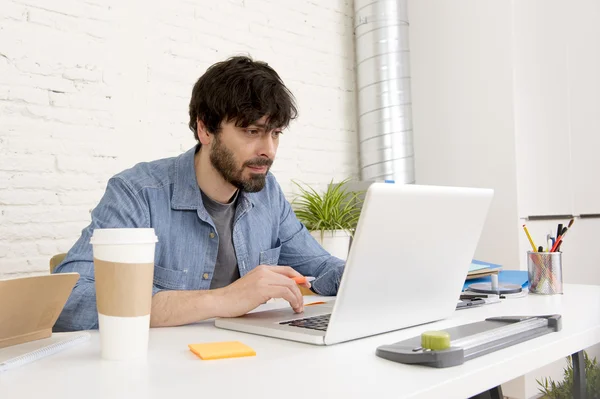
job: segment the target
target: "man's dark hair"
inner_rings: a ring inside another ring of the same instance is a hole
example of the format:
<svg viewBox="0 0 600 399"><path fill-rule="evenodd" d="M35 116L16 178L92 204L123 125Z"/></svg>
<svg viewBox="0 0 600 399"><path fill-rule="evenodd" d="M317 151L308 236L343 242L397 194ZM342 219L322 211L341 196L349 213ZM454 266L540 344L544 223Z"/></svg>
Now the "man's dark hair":
<svg viewBox="0 0 600 399"><path fill-rule="evenodd" d="M197 126L197 119L201 120L210 133L219 133L221 122L234 122L237 127L246 127L267 115L267 131L276 128L284 128L288 126L289 122L297 117L297 111L294 98L292 94L283 83L278 74L266 62L256 61L246 56L237 56L212 65L207 70L194 85L189 108L189 128L194 132L194 136L198 141Z"/></svg>

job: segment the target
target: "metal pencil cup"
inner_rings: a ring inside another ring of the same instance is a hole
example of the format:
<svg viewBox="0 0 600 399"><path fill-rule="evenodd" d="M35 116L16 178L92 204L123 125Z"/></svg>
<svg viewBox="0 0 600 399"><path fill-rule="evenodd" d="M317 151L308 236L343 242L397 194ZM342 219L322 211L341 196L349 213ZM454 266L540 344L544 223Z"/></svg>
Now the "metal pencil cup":
<svg viewBox="0 0 600 399"><path fill-rule="evenodd" d="M562 252L535 252L527 251L527 260L529 284L529 293L552 295L553 294L563 294L562 265Z"/></svg>

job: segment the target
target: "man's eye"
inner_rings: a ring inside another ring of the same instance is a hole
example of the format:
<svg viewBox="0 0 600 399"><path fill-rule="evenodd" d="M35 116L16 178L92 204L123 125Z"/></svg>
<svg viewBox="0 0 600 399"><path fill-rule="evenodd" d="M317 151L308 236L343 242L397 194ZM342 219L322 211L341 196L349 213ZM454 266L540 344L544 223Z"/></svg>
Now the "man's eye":
<svg viewBox="0 0 600 399"><path fill-rule="evenodd" d="M259 133L260 132L256 129L247 129L246 132L251 135L255 135Z"/></svg>
<svg viewBox="0 0 600 399"><path fill-rule="evenodd" d="M272 133L273 137L277 138L278 137L284 133L281 131L273 131Z"/></svg>

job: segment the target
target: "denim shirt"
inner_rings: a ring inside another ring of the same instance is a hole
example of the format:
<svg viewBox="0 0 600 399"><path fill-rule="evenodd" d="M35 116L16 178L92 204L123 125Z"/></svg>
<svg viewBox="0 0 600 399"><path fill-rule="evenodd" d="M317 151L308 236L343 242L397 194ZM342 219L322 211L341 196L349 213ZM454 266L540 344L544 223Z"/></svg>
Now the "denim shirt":
<svg viewBox="0 0 600 399"><path fill-rule="evenodd" d="M55 269L54 273L77 272L80 277L54 327L54 331L68 331L98 328L92 247L89 240L95 228L154 227L158 240L156 245L153 287L153 295L163 290L208 290L214 274L218 248L218 235L213 222L203 205L201 193L197 183L194 165L194 158L197 146L179 156L139 164L112 177L108 182L105 193L91 215L91 223L82 230L82 234L68 253L64 261ZM316 277L311 288L320 295L336 295L341 279L345 262L332 256L323 249L296 217L274 176L269 172L265 187L258 193L240 192L233 223L233 242L241 278L260 264L290 266L303 275Z"/></svg>

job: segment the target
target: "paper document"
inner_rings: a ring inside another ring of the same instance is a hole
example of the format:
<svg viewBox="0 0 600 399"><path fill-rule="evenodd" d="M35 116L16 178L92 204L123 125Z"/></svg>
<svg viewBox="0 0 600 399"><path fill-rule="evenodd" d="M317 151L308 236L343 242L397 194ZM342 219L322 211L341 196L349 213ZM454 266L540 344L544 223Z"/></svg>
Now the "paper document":
<svg viewBox="0 0 600 399"><path fill-rule="evenodd" d="M51 337L43 339L28 342L0 349L0 372L8 370L34 361L53 354L83 342L89 340L90 336L89 332L71 332L67 333L54 333Z"/></svg>

